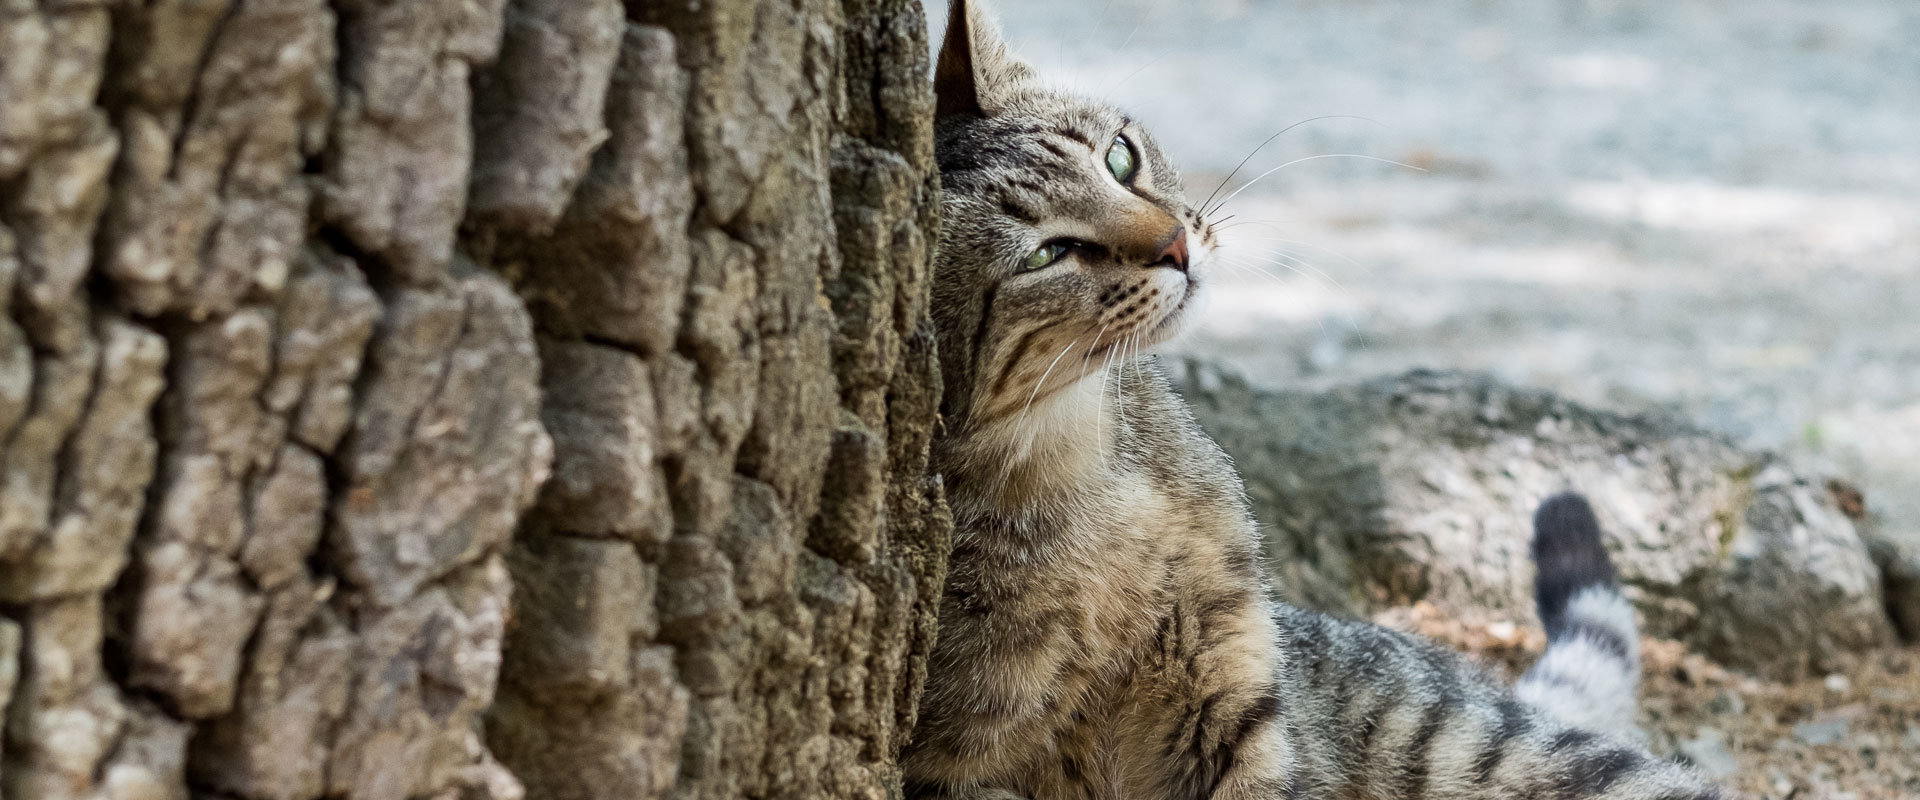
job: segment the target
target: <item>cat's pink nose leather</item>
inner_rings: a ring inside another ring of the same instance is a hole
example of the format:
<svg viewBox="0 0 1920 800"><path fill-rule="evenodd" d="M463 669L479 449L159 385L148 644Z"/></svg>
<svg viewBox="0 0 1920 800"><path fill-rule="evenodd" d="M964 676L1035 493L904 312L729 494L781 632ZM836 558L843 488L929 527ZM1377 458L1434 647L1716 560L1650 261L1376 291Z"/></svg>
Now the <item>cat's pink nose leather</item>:
<svg viewBox="0 0 1920 800"><path fill-rule="evenodd" d="M1183 271L1187 270L1189 256L1187 242L1187 232L1185 226L1178 227L1170 242L1159 255L1156 265L1171 262L1174 266Z"/></svg>

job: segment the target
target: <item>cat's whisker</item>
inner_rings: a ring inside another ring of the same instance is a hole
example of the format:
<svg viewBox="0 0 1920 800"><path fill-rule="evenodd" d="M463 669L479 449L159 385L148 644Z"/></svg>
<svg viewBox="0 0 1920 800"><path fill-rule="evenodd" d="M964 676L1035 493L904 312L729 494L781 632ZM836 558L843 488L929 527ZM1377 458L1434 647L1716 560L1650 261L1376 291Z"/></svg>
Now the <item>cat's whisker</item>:
<svg viewBox="0 0 1920 800"><path fill-rule="evenodd" d="M1367 265L1336 250L1306 241L1275 237L1266 237L1259 240L1265 243L1278 243L1303 247L1338 258L1371 276L1373 272Z"/></svg>
<svg viewBox="0 0 1920 800"><path fill-rule="evenodd" d="M1278 251L1268 253L1269 257L1259 263L1282 265L1299 272L1299 270L1291 264L1297 264L1312 272L1343 291L1348 291L1340 282L1307 260Z"/></svg>
<svg viewBox="0 0 1920 800"><path fill-rule="evenodd" d="M1228 225L1223 225L1222 230L1251 225L1261 227L1277 233L1283 233L1292 230L1292 226L1297 226L1306 222L1305 220L1293 219L1247 219ZM1264 240L1275 239L1285 241L1292 241L1282 239L1278 236L1256 236L1254 240ZM1243 237L1237 236L1235 242ZM1238 215L1230 215L1230 218Z"/></svg>
<svg viewBox="0 0 1920 800"><path fill-rule="evenodd" d="M1315 272L1311 273L1291 263L1280 260L1268 260L1261 262L1240 262L1238 266L1272 274L1266 268L1270 266L1281 267L1308 280L1320 280L1325 282L1342 292L1350 295L1351 293L1337 281L1322 273Z"/></svg>
<svg viewBox="0 0 1920 800"><path fill-rule="evenodd" d="M1288 288L1285 281L1261 265L1243 262L1225 260L1221 263L1244 270L1250 270L1253 274L1266 278L1277 287L1283 290ZM1329 335L1325 317L1320 315L1315 321L1323 337ZM1297 269L1289 267L1292 271L1305 277L1312 277Z"/></svg>
<svg viewBox="0 0 1920 800"><path fill-rule="evenodd" d="M1228 215L1220 219L1207 222L1204 225L1204 237L1208 239L1216 239L1217 231L1219 226L1229 220L1233 219L1236 215Z"/></svg>
<svg viewBox="0 0 1920 800"><path fill-rule="evenodd" d="M1127 351L1122 361L1118 366L1119 371L1123 377L1131 370L1136 389L1140 384L1139 374L1137 370L1137 361L1141 332L1136 332L1129 340L1127 344ZM1122 410L1125 408L1127 395L1123 391L1116 394L1116 413L1121 416L1123 421L1127 421L1129 429L1135 427L1125 418Z"/></svg>
<svg viewBox="0 0 1920 800"><path fill-rule="evenodd" d="M1265 279L1280 289L1285 289L1289 288L1285 280L1260 265L1226 259L1222 259L1221 264L1239 271L1244 274Z"/></svg>
<svg viewBox="0 0 1920 800"><path fill-rule="evenodd" d="M1085 380L1088 376L1087 367L1093 354L1101 348L1101 342L1105 332L1111 324L1111 319L1100 327L1083 357L1080 373L1080 380ZM1098 422L1096 422L1096 452L1103 451L1104 445L1100 440ZM1029 432L1029 445L1036 432ZM1102 397L1104 397L1104 374L1102 375ZM1104 454L1102 453L1100 459L1104 464Z"/></svg>
<svg viewBox="0 0 1920 800"><path fill-rule="evenodd" d="M1101 383L1097 401L1095 419L1096 432L1095 437L1096 452L1099 460L1103 465L1107 463L1106 446L1105 409L1105 400L1106 392L1111 376L1110 371L1115 350L1110 349L1104 360L1100 371Z"/></svg>
<svg viewBox="0 0 1920 800"><path fill-rule="evenodd" d="M1144 339L1145 330L1135 332L1129 343L1126 359L1121 365L1123 370L1131 370L1137 388L1140 384L1138 364Z"/></svg>
<svg viewBox="0 0 1920 800"><path fill-rule="evenodd" d="M1146 70L1156 65L1166 58L1166 53L1159 56L1139 67L1116 82L1108 84L1100 89L1100 93L1104 94L1117 87L1126 85L1130 80Z"/></svg>
<svg viewBox="0 0 1920 800"><path fill-rule="evenodd" d="M1316 121L1341 118L1362 120L1378 124L1377 121L1364 117L1348 115L1322 115L1301 120L1288 125L1269 137L1251 151L1220 183L1200 206L1203 216L1215 197L1247 163L1265 147L1284 134L1298 127Z"/></svg>
<svg viewBox="0 0 1920 800"><path fill-rule="evenodd" d="M1087 375L1086 367L1089 362L1092 355L1101 348L1101 340L1104 335L1105 330L1110 326L1111 320L1107 323L1104 323L1096 334L1086 353L1083 357L1081 372L1083 378Z"/></svg>
<svg viewBox="0 0 1920 800"><path fill-rule="evenodd" d="M1142 381L1140 377L1140 337L1136 335L1133 341L1133 355L1127 358L1127 368L1133 369L1133 386L1139 386Z"/></svg>
<svg viewBox="0 0 1920 800"><path fill-rule="evenodd" d="M1351 292L1334 279L1324 273L1314 274L1284 261L1270 260L1262 262L1240 261L1229 261L1223 259L1223 263L1252 271L1257 274L1266 276L1281 288L1288 288L1286 282L1267 268L1273 266L1282 267L1295 274L1310 280L1323 280L1344 294L1351 296Z"/></svg>
<svg viewBox="0 0 1920 800"><path fill-rule="evenodd" d="M1245 220L1228 225L1221 226L1222 231L1250 225L1256 225L1278 229L1275 225L1264 220Z"/></svg>
<svg viewBox="0 0 1920 800"><path fill-rule="evenodd" d="M1070 76L1065 79L1066 88L1071 92L1075 89L1071 75L1070 63L1066 57L1065 52L1066 43L1064 37L1056 42L1056 56L1060 65L1059 71L1062 76Z"/></svg>
<svg viewBox="0 0 1920 800"><path fill-rule="evenodd" d="M1038 393L1045 384L1052 371L1068 352L1078 345L1080 340L1077 336L1066 348L1062 350L1043 372L1043 374L1035 384L1029 398L1026 402L1015 422L1023 422L1026 415L1037 398Z"/></svg>
<svg viewBox="0 0 1920 800"><path fill-rule="evenodd" d="M1317 277L1332 285L1356 305L1361 305L1353 291L1308 261L1287 254L1275 253L1285 260L1270 260L1258 263L1243 261L1232 261L1223 258L1222 262L1264 274L1283 287L1283 283L1261 264L1266 264L1283 267L1296 274L1309 278ZM1367 347L1367 341L1357 320L1351 314L1339 314L1346 329L1354 333L1356 337L1356 346ZM1318 321L1323 335L1328 334L1324 316ZM1313 271L1314 275L1310 275L1287 261L1289 260Z"/></svg>
<svg viewBox="0 0 1920 800"><path fill-rule="evenodd" d="M1309 275L1278 259L1289 259L1314 272L1338 289L1341 294L1348 295L1348 299L1357 299L1354 295L1354 291L1341 284L1331 275L1315 266L1311 261L1284 251L1283 247L1274 247L1267 254L1278 258L1271 261L1263 261L1263 263L1252 263L1252 261L1244 261L1245 257L1227 249L1224 241L1221 250L1228 255L1221 255L1221 263L1242 269L1249 269L1268 278L1284 289L1284 283L1272 272L1267 270L1263 265L1277 265L1302 276ZM1300 242L1300 240L1288 240L1288 238L1277 238L1277 236L1267 236L1267 238L1259 238L1265 242L1283 242L1283 244L1294 244L1294 246L1310 247L1333 255L1371 276L1373 271L1347 255L1329 247L1322 247L1310 242ZM1365 334L1361 334L1361 327L1358 320L1350 315L1342 315L1346 320L1346 328L1356 335L1356 347L1365 347L1367 340ZM1321 336L1327 336L1327 321L1324 317L1318 319ZM1265 224L1265 221L1247 221L1239 224ZM1272 224L1267 224L1270 229Z"/></svg>
<svg viewBox="0 0 1920 800"><path fill-rule="evenodd" d="M1107 0L1097 15L1092 18L1096 26L1104 27L1107 19L1107 15L1113 4L1114 0ZM1064 59L1065 37L1060 40L1061 57L1064 65ZM1111 84L1109 84L1100 88L1097 94L1104 94ZM1071 70L1063 68L1062 74L1071 74ZM1075 91L1077 87L1069 86L1069 91Z"/></svg>
<svg viewBox="0 0 1920 800"><path fill-rule="evenodd" d="M1332 153L1299 158L1282 164L1263 173L1235 190L1224 198L1215 206L1215 210L1222 208L1237 196L1263 179L1288 167L1311 161L1332 158L1352 158L1389 164L1425 173L1427 169L1395 160L1362 154L1342 153Z"/></svg>
<svg viewBox="0 0 1920 800"><path fill-rule="evenodd" d="M1121 343L1116 351L1117 359L1112 369L1114 370L1115 415L1122 428L1129 428L1125 414L1124 394L1125 388L1124 380L1128 346L1132 341L1135 334L1129 334Z"/></svg>
<svg viewBox="0 0 1920 800"><path fill-rule="evenodd" d="M1284 292L1291 288L1284 279L1262 266L1252 264L1222 260L1223 266L1231 267L1238 272L1257 279L1263 279L1273 286L1275 290ZM1324 331L1324 321L1322 327Z"/></svg>

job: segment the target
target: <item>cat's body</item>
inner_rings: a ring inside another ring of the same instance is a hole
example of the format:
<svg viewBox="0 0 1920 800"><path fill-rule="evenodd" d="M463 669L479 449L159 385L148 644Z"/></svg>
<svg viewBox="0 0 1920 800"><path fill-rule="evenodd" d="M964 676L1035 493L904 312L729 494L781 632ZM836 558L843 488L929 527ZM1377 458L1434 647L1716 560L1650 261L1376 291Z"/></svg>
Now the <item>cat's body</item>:
<svg viewBox="0 0 1920 800"><path fill-rule="evenodd" d="M912 742L902 756L910 796L983 800L1257 798L1710 798L1722 796L1694 776L1619 739L1568 725L1620 720L1617 708L1580 719L1581 703L1615 703L1632 655L1630 609L1621 628L1619 596L1583 502L1565 499L1542 510L1540 535L1544 556L1541 598L1555 646L1518 697L1458 657L1411 637L1275 604L1268 600L1254 527L1232 466L1140 351L1173 335L1212 258L1213 232L1181 196L1178 180L1142 130L1114 109L1048 90L1004 50L985 17L965 1L955 3L936 76L944 214L935 287L948 431L936 450L957 525L939 632Z"/></svg>
<svg viewBox="0 0 1920 800"><path fill-rule="evenodd" d="M1023 797L1202 797L1224 778L1246 784L1248 797L1278 796L1285 786L1275 778L1289 755L1281 728L1278 632L1259 569L1257 543L1250 533L1244 501L1224 456L1202 436L1156 372L1144 368L1105 385L1107 403L1128 408L1079 445L1106 450L1073 454L1079 468L1050 465L1010 507L963 489L952 495L956 532L941 626L910 769L917 778L965 783L986 774L1016 776ZM964 488L992 483L995 460L979 460L979 474L949 473L949 480Z"/></svg>

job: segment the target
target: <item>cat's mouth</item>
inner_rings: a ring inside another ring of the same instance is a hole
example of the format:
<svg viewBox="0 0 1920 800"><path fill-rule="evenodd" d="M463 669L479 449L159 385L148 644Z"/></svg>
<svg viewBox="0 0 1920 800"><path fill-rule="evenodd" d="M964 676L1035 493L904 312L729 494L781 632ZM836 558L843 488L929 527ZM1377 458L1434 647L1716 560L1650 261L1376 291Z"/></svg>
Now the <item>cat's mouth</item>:
<svg viewBox="0 0 1920 800"><path fill-rule="evenodd" d="M1186 316L1193 307L1212 264L1212 255L1217 244L1209 235L1201 238L1192 249L1189 266L1181 272L1183 280L1179 298L1153 327L1151 339L1157 344L1170 340L1184 330L1187 321Z"/></svg>
<svg viewBox="0 0 1920 800"><path fill-rule="evenodd" d="M1179 334L1184 328L1186 314L1193 305L1200 288L1201 282L1196 273L1201 264L1196 261L1191 268L1183 273L1182 289L1178 298L1172 305L1152 327L1147 337L1156 345L1166 342Z"/></svg>
<svg viewBox="0 0 1920 800"><path fill-rule="evenodd" d="M1090 356L1097 359L1117 352L1123 359L1147 353L1177 336L1185 328L1188 315L1195 305L1204 277L1206 249L1201 249L1186 268L1160 267L1153 270L1139 282L1111 289L1122 298L1135 297L1135 302L1110 305L1096 322L1100 329ZM1146 307L1140 308L1142 300L1147 300ZM1132 323L1115 326L1113 322Z"/></svg>

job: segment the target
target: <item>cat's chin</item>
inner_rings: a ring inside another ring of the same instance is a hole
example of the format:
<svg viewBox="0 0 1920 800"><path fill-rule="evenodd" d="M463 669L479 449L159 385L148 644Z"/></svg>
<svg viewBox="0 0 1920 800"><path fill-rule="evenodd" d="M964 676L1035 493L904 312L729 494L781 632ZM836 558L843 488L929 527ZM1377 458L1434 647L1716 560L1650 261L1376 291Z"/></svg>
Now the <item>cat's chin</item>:
<svg viewBox="0 0 1920 800"><path fill-rule="evenodd" d="M1194 271L1188 271L1181 297L1143 337L1142 351L1153 349L1178 337L1186 328L1188 320L1200 303L1202 282Z"/></svg>

